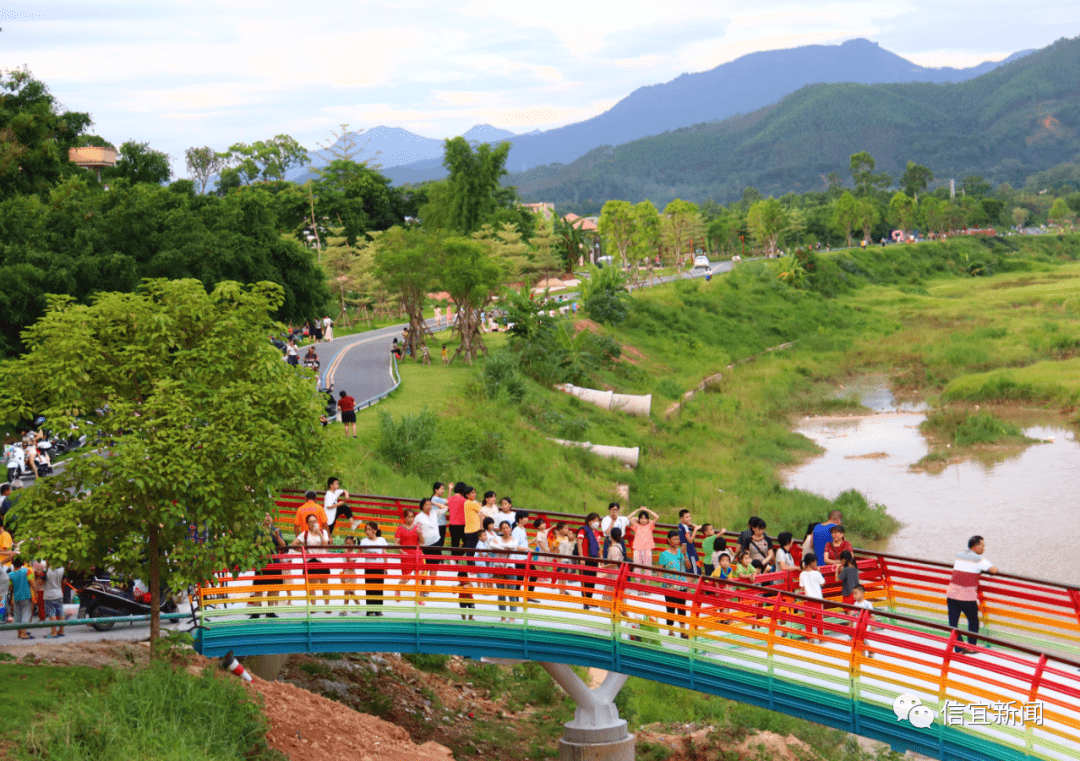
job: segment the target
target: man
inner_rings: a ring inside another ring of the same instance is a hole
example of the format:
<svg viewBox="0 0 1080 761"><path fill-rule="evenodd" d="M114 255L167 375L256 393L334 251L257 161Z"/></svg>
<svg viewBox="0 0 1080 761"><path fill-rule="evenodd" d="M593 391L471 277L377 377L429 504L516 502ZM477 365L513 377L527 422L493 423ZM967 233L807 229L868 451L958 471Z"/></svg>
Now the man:
<svg viewBox="0 0 1080 761"><path fill-rule="evenodd" d="M585 579L595 579L597 573L595 569L602 554L603 535L600 530L601 523L599 514L592 512L586 518L586 524L577 532L577 555L583 559L584 567L580 570L583 577L582 584L582 596L592 599L595 586L595 581ZM585 604L585 610L589 610L591 606Z"/></svg>
<svg viewBox="0 0 1080 761"><path fill-rule="evenodd" d="M324 497L324 510L328 524L328 534L333 535L336 523L339 519L344 518L351 520L353 516L351 509L346 503L350 496L347 491L340 487L340 481L335 477L329 477L327 484L327 490Z"/></svg>
<svg viewBox="0 0 1080 761"><path fill-rule="evenodd" d="M682 508L679 512L678 536L690 565L690 572L700 574L702 570L699 561L695 541L699 527L692 523L690 510Z"/></svg>
<svg viewBox="0 0 1080 761"><path fill-rule="evenodd" d="M678 530L673 529L668 532L668 548L660 554L658 562L659 566L669 571L685 573L693 571L689 560L684 551L684 544ZM685 577L673 574L665 574L664 577L675 582L664 584L666 608L668 615L675 615L685 602L683 598L679 596L666 594L666 590L685 589ZM670 627L677 627L677 622L673 619L667 619L666 623ZM670 629L669 636L674 636L674 629Z"/></svg>
<svg viewBox="0 0 1080 761"><path fill-rule="evenodd" d="M976 535L968 540L968 549L957 554L955 560L951 579L946 591L949 625L952 629L957 627L961 613L967 618L968 630L973 634L977 634L980 626L979 619L978 592L980 574L985 571L995 575L999 571L990 561L982 556L985 549L984 537ZM977 651L956 646L954 650L958 653L971 654ZM968 643L973 645L977 642L975 636L968 636ZM958 636L957 643L961 641Z"/></svg>
<svg viewBox="0 0 1080 761"><path fill-rule="evenodd" d="M813 539L814 553L817 558L824 559L826 547L832 540L831 528L835 525L842 525L842 515L840 510L832 510L828 516L828 522L815 526L813 533Z"/></svg>
<svg viewBox="0 0 1080 761"><path fill-rule="evenodd" d="M0 486L0 520L6 517L7 513L13 507L13 502L10 496L12 491L12 487L10 483L5 483Z"/></svg>
<svg viewBox="0 0 1080 761"><path fill-rule="evenodd" d="M316 502L317 495L315 491L310 490L305 493L306 502L297 510L294 520L294 535L298 536L308 529L306 523L308 515L315 515L319 523L321 529L328 530L328 523L326 513L324 507Z"/></svg>
<svg viewBox="0 0 1080 761"><path fill-rule="evenodd" d="M608 515L602 519L601 530L603 534L608 535L611 528L619 528L624 538L626 537L630 522L628 518L620 514L621 508L620 504L616 502L610 502L608 509Z"/></svg>
<svg viewBox="0 0 1080 761"><path fill-rule="evenodd" d="M64 565L50 566L46 569L43 590L43 597L46 619L55 622L60 622L64 621L63 604L63 593L62 582L65 572ZM62 624L52 626L50 634L44 637L52 639L64 636L64 628Z"/></svg>
<svg viewBox="0 0 1080 761"><path fill-rule="evenodd" d="M340 412L344 430L346 437L348 436L351 428L353 438L357 438L356 425L355 399L342 390L339 394L338 408Z"/></svg>

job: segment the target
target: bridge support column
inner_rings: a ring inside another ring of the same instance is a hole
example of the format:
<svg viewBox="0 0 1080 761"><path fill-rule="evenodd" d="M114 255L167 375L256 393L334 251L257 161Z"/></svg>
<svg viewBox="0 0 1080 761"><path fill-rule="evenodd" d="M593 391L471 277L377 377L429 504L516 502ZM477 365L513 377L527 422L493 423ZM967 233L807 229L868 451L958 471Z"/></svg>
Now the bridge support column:
<svg viewBox="0 0 1080 761"><path fill-rule="evenodd" d="M552 677L577 703L574 720L564 724L564 734L559 743L559 761L635 761L635 738L627 731L627 722L619 718L614 700L627 679L626 675L609 672L599 687L591 690L568 665L540 662L540 664Z"/></svg>

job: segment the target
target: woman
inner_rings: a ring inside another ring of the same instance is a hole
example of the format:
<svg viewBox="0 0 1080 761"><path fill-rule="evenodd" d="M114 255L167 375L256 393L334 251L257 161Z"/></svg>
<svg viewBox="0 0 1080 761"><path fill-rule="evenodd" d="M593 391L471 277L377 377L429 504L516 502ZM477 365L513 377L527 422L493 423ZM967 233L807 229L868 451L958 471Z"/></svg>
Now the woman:
<svg viewBox="0 0 1080 761"><path fill-rule="evenodd" d="M298 366L298 348L295 341L290 338L288 342L286 351L287 355L287 361L290 366Z"/></svg>
<svg viewBox="0 0 1080 761"><path fill-rule="evenodd" d="M463 505L464 523L464 546L469 549L476 548L484 526L483 519L480 513L482 507L476 500L476 491L474 487L464 486L464 493L465 501Z"/></svg>
<svg viewBox="0 0 1080 761"><path fill-rule="evenodd" d="M428 573L427 577L421 573L420 578L421 587L429 582L434 587L437 566L441 561L440 533L438 524L439 514L444 511L436 508L431 498L423 498L420 503L420 511L416 517L415 522L420 531L421 547Z"/></svg>
<svg viewBox="0 0 1080 761"><path fill-rule="evenodd" d="M310 345L307 350L303 362L303 367L317 371L318 371L320 367L319 358L314 345Z"/></svg>
<svg viewBox="0 0 1080 761"><path fill-rule="evenodd" d="M484 495L484 500L480 510L481 519L489 517L494 520L497 527L504 518L499 516L499 509L496 503L496 492L488 490Z"/></svg>
<svg viewBox="0 0 1080 761"><path fill-rule="evenodd" d="M288 544L277 527L273 524L273 519L270 513L266 513L260 533L269 536L272 546L271 555L288 553ZM267 566L257 573L253 585L258 586L281 586L281 570L277 568L272 568L268 566L276 565L282 561L269 557ZM276 590L267 590L265 593L267 598L279 596L280 592ZM262 605L257 600L253 599L247 603L250 606ZM263 591L253 592L252 598L257 598L263 595ZM267 617L277 617L276 613L267 613ZM252 614L248 618L258 618L260 614ZM271 605L277 605L277 602L272 602L267 601Z"/></svg>
<svg viewBox="0 0 1080 761"><path fill-rule="evenodd" d="M495 574L496 587L501 590L516 590L520 587L514 581L520 581L522 577L510 571L516 570L517 563L525 559L529 550L527 542L522 542L519 537L515 537L511 524L507 521L503 521L499 526L499 533L491 539L489 545L491 549L506 551L511 554L496 553L493 565L506 569L502 572ZM519 599L515 596L498 595L498 602L516 603ZM500 612L506 611L508 607L500 603L499 608ZM516 606L510 604L509 612L517 612ZM510 622L509 618L503 617L500 622Z"/></svg>
<svg viewBox="0 0 1080 761"><path fill-rule="evenodd" d="M442 482L435 482L433 486L431 499L438 514L439 538L438 546L445 546L446 537L448 529L448 502L445 497L446 487Z"/></svg>
<svg viewBox="0 0 1080 761"><path fill-rule="evenodd" d="M383 599L383 586L385 577L383 565L384 564L383 555L388 542L382 537L381 530L376 522L370 521L365 524L365 538L361 540L360 545L364 553L371 556L366 558L365 577L365 584L374 588L368 590L368 604L382 607ZM368 611L366 616L381 616L383 613Z"/></svg>
<svg viewBox="0 0 1080 761"><path fill-rule="evenodd" d="M500 501L498 513L494 517L499 526L502 521L509 521L512 527L517 526L517 516L514 510L511 498L507 497L503 497Z"/></svg>
<svg viewBox="0 0 1080 761"><path fill-rule="evenodd" d="M415 576L419 581L419 566L416 549L421 545L420 527L416 525L415 517L417 511L411 508L405 508L403 512L403 523L396 528L395 535L395 543L401 550L401 583L403 587L408 576ZM395 593L396 598L402 596L400 587ZM419 605L424 605L423 600L419 600Z"/></svg>
<svg viewBox="0 0 1080 761"><path fill-rule="evenodd" d="M460 482L452 486L452 495L447 501L447 526L450 539L451 548L457 548L464 544L465 532L465 518L464 507L466 500L465 484Z"/></svg>
<svg viewBox="0 0 1080 761"><path fill-rule="evenodd" d="M325 546L330 544L329 534L325 530L320 528L317 516L313 513L306 516L306 530L297 535L292 544L295 546L308 548ZM308 554L306 554L306 567L308 584L329 585L330 570L328 564L321 558ZM327 597L326 604L329 605L329 590L323 587L322 594ZM311 603L317 604L312 598Z"/></svg>

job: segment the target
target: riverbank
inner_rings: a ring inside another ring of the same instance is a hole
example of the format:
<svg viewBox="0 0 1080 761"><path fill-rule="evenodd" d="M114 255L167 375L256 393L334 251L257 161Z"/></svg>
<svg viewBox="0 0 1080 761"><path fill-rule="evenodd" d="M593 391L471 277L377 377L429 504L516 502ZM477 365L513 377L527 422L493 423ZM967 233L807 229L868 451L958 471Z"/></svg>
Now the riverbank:
<svg viewBox="0 0 1080 761"><path fill-rule="evenodd" d="M626 323L594 329L619 344L618 361L589 369L585 385L653 396L653 413L646 419L600 410L521 375L516 395L490 394L480 368L403 368L404 386L380 411L393 411L390 428L378 422L379 408L370 412L359 442L343 444L338 469L350 491L425 496L433 480L459 480L512 497L520 510L585 512L607 506L620 483L629 485L631 506L646 504L670 521L681 507L692 509L695 521L741 530L750 514L765 518L772 534L786 529L798 533L839 501L855 544L879 543L899 527L888 511L855 493L838 493L828 498L785 486L781 472L820 452L819 446L790 427L805 415L858 412L861 402L836 392L836 384L874 370L893 374L895 389L911 399L937 404L950 381L977 372L1056 360L1068 349L1080 300L1080 266L1067 263L1080 253L1080 236L1043 241L964 241L904 247L901 258L882 262L878 250L819 256L815 262L819 291L793 289L778 280L767 262L748 264L710 282L681 282L633 294ZM549 442L551 437L642 449L636 470ZM970 278L962 262L972 246L988 251L998 274L988 278ZM455 373L453 393L434 395L424 391L425 374ZM662 414L687 391L720 372L721 376L667 418ZM387 435L395 429L407 444L405 459L388 458ZM770 347L794 341L789 350L761 353ZM415 438L401 427L403 415L409 418ZM1056 326L1057 337L1047 338L1050 323Z"/></svg>

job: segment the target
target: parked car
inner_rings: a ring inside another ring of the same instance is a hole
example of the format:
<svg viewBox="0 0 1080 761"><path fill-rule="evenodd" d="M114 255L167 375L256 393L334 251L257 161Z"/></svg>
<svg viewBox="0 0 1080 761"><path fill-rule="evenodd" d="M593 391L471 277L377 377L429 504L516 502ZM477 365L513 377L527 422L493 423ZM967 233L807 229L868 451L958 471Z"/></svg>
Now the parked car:
<svg viewBox="0 0 1080 761"><path fill-rule="evenodd" d="M694 268L710 268L710 261L706 255L696 255L694 258Z"/></svg>

